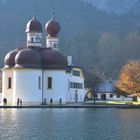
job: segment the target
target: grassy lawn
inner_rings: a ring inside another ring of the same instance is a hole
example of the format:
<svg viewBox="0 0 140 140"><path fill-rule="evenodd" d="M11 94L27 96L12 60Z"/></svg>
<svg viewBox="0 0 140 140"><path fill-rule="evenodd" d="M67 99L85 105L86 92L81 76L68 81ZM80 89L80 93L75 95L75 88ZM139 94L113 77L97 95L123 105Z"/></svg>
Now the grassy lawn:
<svg viewBox="0 0 140 140"><path fill-rule="evenodd" d="M100 101L102 102L99 101L95 103L98 104L126 104L126 102L122 101L102 101L104 102Z"/></svg>
<svg viewBox="0 0 140 140"><path fill-rule="evenodd" d="M130 101L96 101L96 104L103 104L110 105L108 104L112 105L110 104L115 105L126 105L124 104L133 105L140 105L140 101L136 102ZM93 101L89 101L91 102L86 102L89 103L93 103Z"/></svg>
<svg viewBox="0 0 140 140"><path fill-rule="evenodd" d="M104 102L95 102L98 104L111 104L118 105L116 104L120 105L118 104L122 105L124 104L133 105L140 105L140 100L139 102L127 101L106 101Z"/></svg>

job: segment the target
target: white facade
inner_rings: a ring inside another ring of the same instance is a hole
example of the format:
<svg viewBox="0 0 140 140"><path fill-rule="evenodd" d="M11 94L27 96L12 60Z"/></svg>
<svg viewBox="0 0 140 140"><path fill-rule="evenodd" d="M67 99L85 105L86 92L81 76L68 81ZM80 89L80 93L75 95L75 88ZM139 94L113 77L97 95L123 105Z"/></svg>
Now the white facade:
<svg viewBox="0 0 140 140"><path fill-rule="evenodd" d="M47 101L50 101L51 97L52 98L54 103L58 103L60 98L61 98L63 103L66 103L67 101L66 96L68 93L68 81L67 77L66 72L65 70L45 70L44 73L43 77L44 77L43 91L44 97L45 99L46 97ZM50 89L48 86L48 78L51 78L52 80L52 86Z"/></svg>
<svg viewBox="0 0 140 140"><path fill-rule="evenodd" d="M134 99L131 97L126 97L122 95L119 96L114 93L97 93L97 99L101 100L114 101L131 101ZM105 98L101 96L104 94ZM104 98L104 99L103 100L103 98Z"/></svg>
<svg viewBox="0 0 140 140"><path fill-rule="evenodd" d="M84 77L82 69L77 67L72 67L72 58L68 56L68 61L61 53L57 52L59 49L59 38L56 37L59 32L60 28L58 23L53 21L46 25L55 35L51 35L51 32L47 33L49 34L46 38L46 48L50 48L50 54L46 53L48 49L42 48L42 27L40 23L34 18L28 22L26 27L27 39L27 47L31 47L30 51L26 50L26 51L22 48L18 50L21 53L17 53L15 56L15 52L8 57L5 62L6 67L2 70L2 81L3 85L2 90L2 100L7 97L8 104L16 105L18 98L23 100L23 104L29 104L27 105L36 104L40 104L47 100L47 104L52 98L53 103L59 103L60 98L62 101L62 103L79 102L84 101L85 94L84 85ZM16 59L13 59L14 55ZM32 58L29 57L32 55ZM16 56L18 54L18 58ZM38 47L38 49L35 48Z"/></svg>
<svg viewBox="0 0 140 140"><path fill-rule="evenodd" d="M84 85L84 78L81 69L73 68L70 72L66 72L66 70L53 69L49 70L49 69L44 70L40 69L17 69L3 70L3 77L2 81L3 85L2 98L1 100L6 97L9 105L16 105L17 101L18 98L22 99L24 105L25 104L41 104L45 98L48 104L52 98L54 104L58 104L59 103L59 99L61 98L63 104L67 103L71 103L80 102L84 101L85 94ZM73 70L76 70L80 72L80 76L77 76L73 75ZM48 87L48 78L51 78L51 88ZM10 84L9 82L9 78L11 79Z"/></svg>
<svg viewBox="0 0 140 140"><path fill-rule="evenodd" d="M8 99L8 103L9 101L11 105L12 102L13 100L13 81L14 77L13 76L13 72L10 70L5 70L3 71L2 72L2 101L3 99L3 98L7 98Z"/></svg>
<svg viewBox="0 0 140 140"><path fill-rule="evenodd" d="M23 101L27 103L31 103L35 102L37 103L41 103L42 99L42 86L41 82L42 76L42 70L32 69L16 69L12 72L14 73L13 76L14 74L14 79L13 84L14 82L13 89L13 103L16 103L18 97L19 98L23 100ZM40 87L39 85L40 83Z"/></svg>
<svg viewBox="0 0 140 140"><path fill-rule="evenodd" d="M2 93L2 72L0 70L0 101L1 103Z"/></svg>
<svg viewBox="0 0 140 140"><path fill-rule="evenodd" d="M84 88L84 76L82 70L80 68L76 68L76 67L72 69L70 73L68 73L68 89L69 95L68 93L67 100L70 102L80 102L84 101L84 99L86 92ZM76 75L73 73L74 71L79 72L79 75Z"/></svg>

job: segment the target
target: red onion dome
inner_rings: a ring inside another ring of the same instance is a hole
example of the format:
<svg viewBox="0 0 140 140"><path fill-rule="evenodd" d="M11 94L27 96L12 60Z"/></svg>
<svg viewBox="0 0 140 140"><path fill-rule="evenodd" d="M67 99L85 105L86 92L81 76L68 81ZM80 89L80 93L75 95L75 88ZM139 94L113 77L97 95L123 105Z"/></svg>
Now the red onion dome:
<svg viewBox="0 0 140 140"><path fill-rule="evenodd" d="M10 68L14 67L15 63L15 58L16 54L20 51L18 50L21 50L21 48L17 48L17 49L11 51L5 56L4 63L4 68Z"/></svg>
<svg viewBox="0 0 140 140"><path fill-rule="evenodd" d="M30 48L25 48L18 52L15 58L15 64L16 62L15 68L35 68L40 69L41 67L41 63L42 59L40 54L39 51L38 52L35 48L34 50L35 47L28 47Z"/></svg>
<svg viewBox="0 0 140 140"><path fill-rule="evenodd" d="M53 19L52 19L48 21L45 27L46 32L52 37L56 37L59 32L60 32L60 28L61 28L58 22Z"/></svg>
<svg viewBox="0 0 140 140"><path fill-rule="evenodd" d="M26 28L26 32L42 32L42 27L41 23L37 20L35 16L33 16L33 18L27 23Z"/></svg>
<svg viewBox="0 0 140 140"><path fill-rule="evenodd" d="M66 56L63 56L61 53L50 48L45 48L42 52L43 67L46 68L50 68L54 69L52 68L57 69L65 69L67 65L68 65Z"/></svg>

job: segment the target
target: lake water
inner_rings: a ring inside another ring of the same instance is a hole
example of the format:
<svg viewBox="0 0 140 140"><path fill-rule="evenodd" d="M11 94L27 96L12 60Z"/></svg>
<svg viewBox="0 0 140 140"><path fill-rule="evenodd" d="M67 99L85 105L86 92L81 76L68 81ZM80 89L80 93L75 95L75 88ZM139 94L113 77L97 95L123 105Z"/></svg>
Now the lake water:
<svg viewBox="0 0 140 140"><path fill-rule="evenodd" d="M135 140L140 140L140 109L89 109L84 109L0 109L0 140Z"/></svg>

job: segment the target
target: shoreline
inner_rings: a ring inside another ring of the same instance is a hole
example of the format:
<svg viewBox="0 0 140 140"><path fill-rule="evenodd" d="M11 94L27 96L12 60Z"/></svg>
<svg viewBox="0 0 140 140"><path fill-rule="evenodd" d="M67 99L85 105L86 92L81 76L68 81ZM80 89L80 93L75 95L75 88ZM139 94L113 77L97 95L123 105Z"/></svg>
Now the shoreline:
<svg viewBox="0 0 140 140"><path fill-rule="evenodd" d="M10 105L4 106L0 106L0 109L15 109L13 108L18 109L27 108L31 109L35 108L33 109L42 108L116 108L120 109L118 108L122 109L120 108L125 109L140 109L140 105L113 105L109 104L111 105L102 104L98 105L100 104L91 104L87 105L75 104L71 105L73 104L69 104L67 105L31 105L15 106L8 106Z"/></svg>

